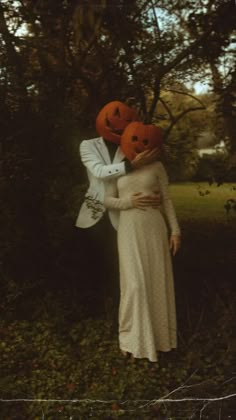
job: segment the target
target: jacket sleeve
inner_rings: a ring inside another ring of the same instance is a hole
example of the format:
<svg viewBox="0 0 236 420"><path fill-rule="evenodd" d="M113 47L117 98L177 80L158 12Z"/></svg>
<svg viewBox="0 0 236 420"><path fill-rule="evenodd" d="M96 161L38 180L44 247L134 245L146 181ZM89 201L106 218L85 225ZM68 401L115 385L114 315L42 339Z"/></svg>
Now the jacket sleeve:
<svg viewBox="0 0 236 420"><path fill-rule="evenodd" d="M123 198L119 198L118 196L117 185L113 183L112 185L107 185L106 187L104 203L104 206L109 209L118 210L126 210L132 208L133 208L131 197L132 196L128 196Z"/></svg>
<svg viewBox="0 0 236 420"><path fill-rule="evenodd" d="M126 173L125 164L124 162L113 164L104 164L104 159L101 153L99 157L100 150L95 152L92 148L89 140L84 140L80 146L80 153L81 159L86 168L92 173L94 177L101 179L109 179L118 177Z"/></svg>
<svg viewBox="0 0 236 420"><path fill-rule="evenodd" d="M171 199L169 193L168 181L168 177L165 169L162 163L160 161L159 168L159 179L162 202L162 205L165 213L171 230L171 234L174 235L180 235L180 228L177 219L174 207Z"/></svg>

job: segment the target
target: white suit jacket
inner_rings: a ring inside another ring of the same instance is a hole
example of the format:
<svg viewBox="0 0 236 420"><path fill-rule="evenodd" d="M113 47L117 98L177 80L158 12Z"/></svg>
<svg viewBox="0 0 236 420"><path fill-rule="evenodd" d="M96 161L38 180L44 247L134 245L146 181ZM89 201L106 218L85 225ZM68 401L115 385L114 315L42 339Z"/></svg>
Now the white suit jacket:
<svg viewBox="0 0 236 420"><path fill-rule="evenodd" d="M106 189L112 190L113 185L115 189L116 178L126 173L124 161L123 163L122 161L125 157L119 146L112 162L107 148L105 142L102 137L81 141L80 150L81 160L87 169L87 173L90 185L85 195L84 201L80 209L76 222L76 226L82 228L87 228L92 226L100 220L106 210L104 203L105 193ZM109 210L109 218L114 228L117 229L119 217L119 211L115 210Z"/></svg>

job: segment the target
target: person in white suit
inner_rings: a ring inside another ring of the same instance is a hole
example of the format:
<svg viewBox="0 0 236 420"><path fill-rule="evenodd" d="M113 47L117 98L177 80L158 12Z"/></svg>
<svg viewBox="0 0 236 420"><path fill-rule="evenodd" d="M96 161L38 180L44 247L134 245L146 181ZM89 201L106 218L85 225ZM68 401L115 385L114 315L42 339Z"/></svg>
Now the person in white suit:
<svg viewBox="0 0 236 420"><path fill-rule="evenodd" d="M80 148L80 154L82 162L86 168L89 182L89 187L85 195L85 198L76 221L76 226L80 228L88 228L96 224L103 216L106 209L104 205L104 196L107 182L109 183L128 172L152 162L157 159L158 155L157 151L146 151L140 154L130 163L125 157L120 147L106 141L101 137L82 141ZM156 194L146 196L138 196L137 200L141 206L156 206L160 204L160 197ZM114 228L117 228L119 212L109 210L109 217ZM112 160L112 151L114 155Z"/></svg>
<svg viewBox="0 0 236 420"><path fill-rule="evenodd" d="M132 109L132 119L125 120L121 129L120 116L120 111L126 106L117 100L106 105L100 112L97 117L96 126L98 132L102 136L82 141L80 145L80 155L82 162L86 168L89 182L89 186L86 193L78 215L76 221L75 226L79 228L80 250L79 254L80 260L80 266L84 268L83 276L86 276L86 281L92 283L92 288L98 300L98 306L105 308L104 302L109 294L118 304L117 289L119 289L118 280L118 266L115 231L113 228L117 228L119 216L119 212L112 209L107 212L104 203L106 186L108 182L110 187L116 184L117 178L142 166L150 163L158 159L158 150L146 151L137 155L132 162L128 161L119 146L121 134L130 121L139 119L137 115ZM160 196L155 193L148 195L137 194L134 198L137 206L144 208L148 206L159 207L160 203ZM108 128L100 125L101 117L105 114L105 124L108 120L107 106L114 108L115 116L112 120L112 131L110 132L111 121ZM116 131L116 125L120 127Z"/></svg>

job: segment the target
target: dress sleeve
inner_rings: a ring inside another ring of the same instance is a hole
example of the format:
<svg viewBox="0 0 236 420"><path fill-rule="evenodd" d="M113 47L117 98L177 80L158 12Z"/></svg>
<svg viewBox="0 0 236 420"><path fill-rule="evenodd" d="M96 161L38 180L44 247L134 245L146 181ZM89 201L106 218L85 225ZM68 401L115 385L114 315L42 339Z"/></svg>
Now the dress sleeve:
<svg viewBox="0 0 236 420"><path fill-rule="evenodd" d="M105 164L103 156L98 154L98 150L94 151L94 146L90 140L84 140L80 145L80 156L82 162L88 170L92 173L95 178L106 180L116 178L126 173L125 163L124 162L109 164Z"/></svg>
<svg viewBox="0 0 236 420"><path fill-rule="evenodd" d="M180 235L180 228L177 219L175 210L171 199L169 193L168 181L168 177L165 169L162 163L160 163L159 166L159 171L158 171L160 187L162 203L163 208L165 213L171 230L171 234L174 235Z"/></svg>
<svg viewBox="0 0 236 420"><path fill-rule="evenodd" d="M121 198L118 197L118 192L117 185L118 184L113 182L112 184L107 184L105 193L104 206L109 209L120 210L127 210L133 207L131 198L130 196Z"/></svg>

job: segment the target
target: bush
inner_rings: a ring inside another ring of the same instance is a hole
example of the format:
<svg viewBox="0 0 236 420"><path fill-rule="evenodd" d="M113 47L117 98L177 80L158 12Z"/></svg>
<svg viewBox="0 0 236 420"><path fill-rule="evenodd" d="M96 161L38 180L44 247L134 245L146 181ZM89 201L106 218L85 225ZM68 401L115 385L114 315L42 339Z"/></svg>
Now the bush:
<svg viewBox="0 0 236 420"><path fill-rule="evenodd" d="M216 181L219 185L224 182L236 182L236 167L231 162L230 158L227 154L219 153L210 155L206 154L202 156L199 160L196 172L192 180L198 182L202 182L206 181L211 183Z"/></svg>

